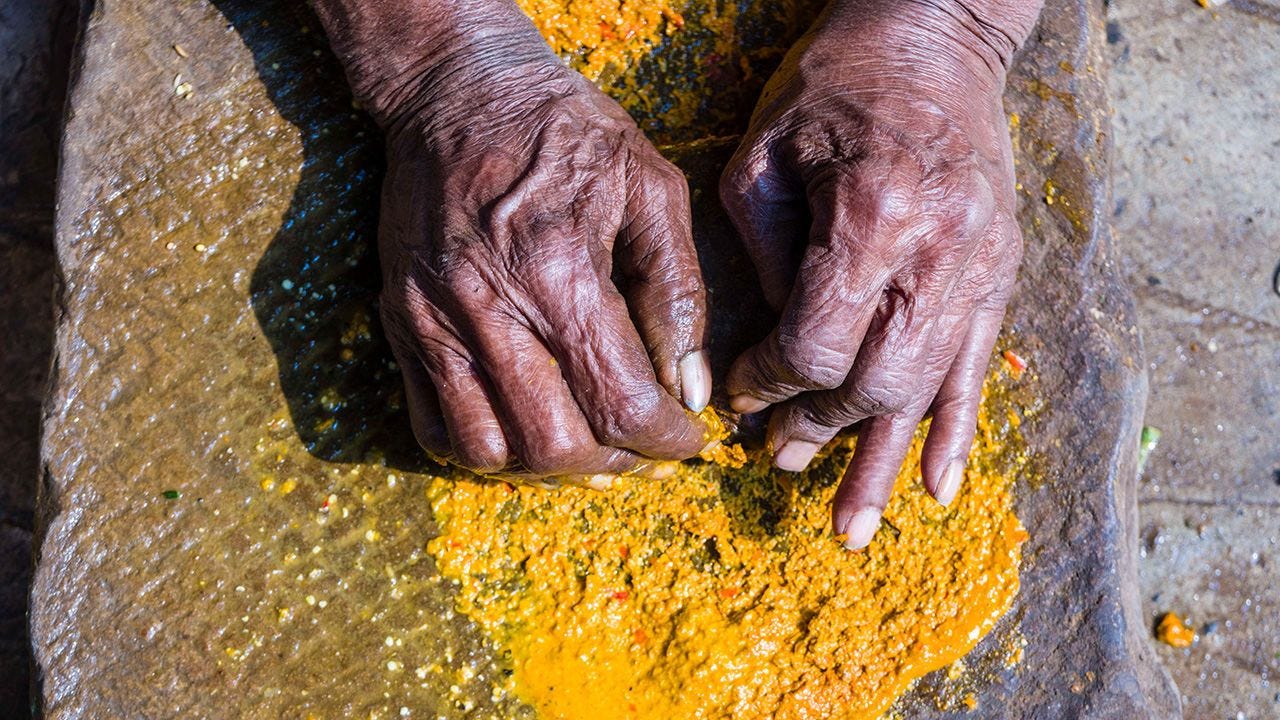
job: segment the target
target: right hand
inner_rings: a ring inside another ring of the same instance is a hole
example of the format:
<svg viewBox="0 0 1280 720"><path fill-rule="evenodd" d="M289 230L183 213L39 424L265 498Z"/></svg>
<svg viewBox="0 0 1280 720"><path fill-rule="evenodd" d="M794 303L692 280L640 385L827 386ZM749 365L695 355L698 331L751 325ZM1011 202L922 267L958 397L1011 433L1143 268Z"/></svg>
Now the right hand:
<svg viewBox="0 0 1280 720"><path fill-rule="evenodd" d="M435 69L416 86L400 85L394 102L382 101L379 119L387 129L388 170L383 192L379 244L383 274L381 317L402 373L415 436L427 450L478 472L530 478L621 473L640 469L650 461L691 458L707 444L706 429L696 415L709 401L711 375L704 350L705 292L691 235L688 189L683 174L656 151L624 110L580 75L566 67L543 45L543 52L450 54L448 67Z"/></svg>

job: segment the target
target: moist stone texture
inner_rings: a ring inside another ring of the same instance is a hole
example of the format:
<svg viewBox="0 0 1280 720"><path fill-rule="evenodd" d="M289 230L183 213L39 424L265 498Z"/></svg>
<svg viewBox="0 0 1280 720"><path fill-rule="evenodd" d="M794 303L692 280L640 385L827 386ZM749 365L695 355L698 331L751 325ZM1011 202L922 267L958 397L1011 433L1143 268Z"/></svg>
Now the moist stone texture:
<svg viewBox="0 0 1280 720"><path fill-rule="evenodd" d="M399 378L376 324L377 265L373 252L381 152L377 132L355 107L316 22L293 2L196 2L99 3L87 22L65 135L55 238L62 288L55 342L56 364L46 415L31 623L43 711L50 718L143 717L526 717L532 712L504 689L508 668L475 626L454 612L454 585L440 579L424 548L437 531L424 491L433 467L415 450L401 405ZM1012 73L1006 104L1014 122L1027 257L1002 344L1030 360L1020 419L1035 471L1020 481L1014 501L1029 534L1015 607L972 657L985 670L973 711L940 710L936 691L944 673L926 677L898 706L908 718L1170 718L1179 714L1177 695L1156 663L1136 588L1135 459L1146 386L1131 299L1111 258L1103 29L1100 4L1052 4ZM715 177L729 144L721 141L669 148L690 175L698 240L713 293L715 366L719 369L770 325L714 197ZM1021 662L1011 668L983 661L1019 632L1027 641Z"/></svg>

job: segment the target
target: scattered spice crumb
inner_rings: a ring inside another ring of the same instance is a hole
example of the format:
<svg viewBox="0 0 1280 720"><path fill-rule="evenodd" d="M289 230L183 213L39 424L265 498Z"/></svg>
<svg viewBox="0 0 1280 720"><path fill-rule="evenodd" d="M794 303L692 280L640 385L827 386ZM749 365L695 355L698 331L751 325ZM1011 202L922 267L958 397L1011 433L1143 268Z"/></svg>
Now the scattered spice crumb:
<svg viewBox="0 0 1280 720"><path fill-rule="evenodd" d="M1011 375L1015 378L1019 377L1028 367L1026 360L1013 350L1006 350L1002 353L1004 358L1011 368Z"/></svg>
<svg viewBox="0 0 1280 720"><path fill-rule="evenodd" d="M175 95L183 100L190 97L193 91L193 86L188 82L183 80L182 75L179 74L174 77L173 86Z"/></svg>
<svg viewBox="0 0 1280 720"><path fill-rule="evenodd" d="M1196 638L1195 632L1190 628L1173 612L1164 613L1157 626L1156 633L1157 639L1170 646L1177 648L1186 648L1191 646Z"/></svg>
<svg viewBox="0 0 1280 720"><path fill-rule="evenodd" d="M185 59L189 57L189 53L182 45L178 44L173 44L172 48L177 55L182 58Z"/></svg>

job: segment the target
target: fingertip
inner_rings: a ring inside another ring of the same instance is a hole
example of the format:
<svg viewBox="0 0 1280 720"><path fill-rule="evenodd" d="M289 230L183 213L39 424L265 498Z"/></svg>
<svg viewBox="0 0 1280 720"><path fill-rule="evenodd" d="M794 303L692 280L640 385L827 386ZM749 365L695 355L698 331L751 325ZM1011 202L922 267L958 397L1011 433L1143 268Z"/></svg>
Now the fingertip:
<svg viewBox="0 0 1280 720"><path fill-rule="evenodd" d="M697 350L687 355L679 361L678 368L681 386L681 393L682 399L687 408L695 413L700 413L710 403L711 387L711 372L709 360L706 353L701 350Z"/></svg>
<svg viewBox="0 0 1280 720"><path fill-rule="evenodd" d="M818 443L793 439L782 445L775 453L774 464L780 469L793 472L799 472L805 469L822 446Z"/></svg>
<svg viewBox="0 0 1280 720"><path fill-rule="evenodd" d="M963 481L966 464L964 459L956 458L946 465L940 476L934 482L930 490L936 501L945 507L953 501Z"/></svg>
<svg viewBox="0 0 1280 720"><path fill-rule="evenodd" d="M745 393L733 395L730 399L730 407L736 412L744 414L750 414L760 412L768 407L769 403L752 396Z"/></svg>
<svg viewBox="0 0 1280 720"><path fill-rule="evenodd" d="M881 519L882 511L873 507L864 507L853 512L839 529L837 537L843 537L842 545L848 550L853 551L861 550L869 545L879 528Z"/></svg>
<svg viewBox="0 0 1280 720"><path fill-rule="evenodd" d="M853 458L836 492L832 507L833 527L837 532L848 535L845 544L849 549L859 549L869 543L878 526L878 518L888 504L899 470L908 451L917 421L913 416L883 417L873 418L860 434Z"/></svg>

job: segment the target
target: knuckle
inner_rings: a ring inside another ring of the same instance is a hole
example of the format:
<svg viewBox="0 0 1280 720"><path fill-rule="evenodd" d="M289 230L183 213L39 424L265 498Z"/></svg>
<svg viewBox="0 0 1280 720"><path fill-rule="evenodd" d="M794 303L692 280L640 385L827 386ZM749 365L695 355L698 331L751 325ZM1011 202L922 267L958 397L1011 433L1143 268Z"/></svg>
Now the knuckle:
<svg viewBox="0 0 1280 720"><path fill-rule="evenodd" d="M666 190L675 196L688 196L688 184L685 174L674 164L662 158L655 168L658 179Z"/></svg>
<svg viewBox="0 0 1280 720"><path fill-rule="evenodd" d="M746 196L749 191L751 183L743 165L735 159L729 165L719 178L718 193L722 204L730 214L735 214L744 209L746 202Z"/></svg>
<svg viewBox="0 0 1280 720"><path fill-rule="evenodd" d="M824 347L819 344L799 337L779 335L777 358L785 381L808 390L825 390L837 388L841 385L847 372L842 354Z"/></svg>
<svg viewBox="0 0 1280 720"><path fill-rule="evenodd" d="M495 439L477 439L461 442L456 442L453 449L455 457L460 465L477 472L493 472L501 469L506 466L508 459L505 446Z"/></svg>
<svg viewBox="0 0 1280 720"><path fill-rule="evenodd" d="M856 420L856 414L851 412L849 408L828 399L809 402L799 410L790 414L788 418L788 424L795 435L812 439L820 439L839 430Z"/></svg>
<svg viewBox="0 0 1280 720"><path fill-rule="evenodd" d="M522 458L522 462L525 468L534 474L545 476L562 474L576 470L582 470L584 461L593 449L590 444L574 438L562 432L558 433L529 448Z"/></svg>
<svg viewBox="0 0 1280 720"><path fill-rule="evenodd" d="M611 403L609 407L603 408L597 425L597 437L603 444L613 446L625 445L654 436L661 431L660 422L662 406L662 399L654 391L644 391L627 395L625 402Z"/></svg>
<svg viewBox="0 0 1280 720"><path fill-rule="evenodd" d="M411 324L397 303L396 299L384 288L379 305L379 316L384 333L393 347L407 349L413 347L413 339L414 335Z"/></svg>
<svg viewBox="0 0 1280 720"><path fill-rule="evenodd" d="M874 384L863 381L853 384L846 400L849 407L867 416L878 416L895 414L904 410L910 402L910 392L904 388L882 384Z"/></svg>

